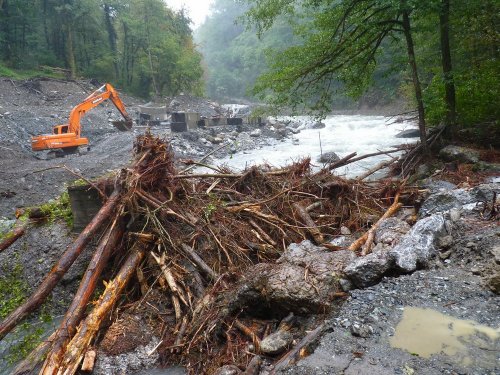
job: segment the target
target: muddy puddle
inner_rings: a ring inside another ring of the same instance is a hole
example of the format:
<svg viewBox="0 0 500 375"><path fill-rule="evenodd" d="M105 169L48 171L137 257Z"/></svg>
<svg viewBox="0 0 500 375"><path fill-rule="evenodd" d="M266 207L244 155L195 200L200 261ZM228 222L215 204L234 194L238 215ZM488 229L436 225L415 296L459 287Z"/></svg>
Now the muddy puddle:
<svg viewBox="0 0 500 375"><path fill-rule="evenodd" d="M389 339L392 347L403 349L413 354L426 358L439 354L449 356L452 361L467 367L476 365L480 365L484 368L494 368L498 363L500 352L500 329L481 325L471 320L463 320L452 317L431 309L411 307L405 307L402 319L396 328L395 335Z"/></svg>

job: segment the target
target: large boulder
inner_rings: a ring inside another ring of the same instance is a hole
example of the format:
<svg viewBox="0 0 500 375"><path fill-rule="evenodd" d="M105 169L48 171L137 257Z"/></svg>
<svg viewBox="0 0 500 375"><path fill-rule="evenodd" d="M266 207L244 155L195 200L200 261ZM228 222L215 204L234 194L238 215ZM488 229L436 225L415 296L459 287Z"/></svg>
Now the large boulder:
<svg viewBox="0 0 500 375"><path fill-rule="evenodd" d="M377 284L382 278L392 267L392 260L387 256L387 252L380 246L371 253L365 256L357 258L357 259L345 267L344 272L347 278L358 288L363 288Z"/></svg>
<svg viewBox="0 0 500 375"><path fill-rule="evenodd" d="M230 296L229 309L236 311L242 309L253 315L269 315L284 316L291 312L298 314L303 314L323 312L329 309L336 293L342 290L339 281L343 275L342 271L346 265L355 259L353 252L345 250L332 252L325 248L313 245L310 241L304 241L299 244L291 244L281 257L276 264L262 263L251 268L244 276L234 295Z"/></svg>
<svg viewBox="0 0 500 375"><path fill-rule="evenodd" d="M447 234L446 230L445 219L442 214L435 214L418 221L413 227L401 240L401 241L388 252L389 257L398 271L405 273L413 272L418 268L422 268L426 266L431 258L437 251L436 247L439 239Z"/></svg>
<svg viewBox="0 0 500 375"><path fill-rule="evenodd" d="M410 225L406 222L396 217L393 217L382 220L375 232L375 236L374 239L375 243L381 243L387 245L395 245L410 229Z"/></svg>
<svg viewBox="0 0 500 375"><path fill-rule="evenodd" d="M396 138L419 138L420 136L420 130L418 129L406 129L408 130L404 130L395 135Z"/></svg>
<svg viewBox="0 0 500 375"><path fill-rule="evenodd" d="M468 163L475 163L479 162L479 152L475 150L469 148L458 146L453 145L449 145L440 150L439 155L441 158L447 161L456 161Z"/></svg>
<svg viewBox="0 0 500 375"><path fill-rule="evenodd" d="M461 208L465 205L473 203L476 201L467 189L456 189L454 190L442 190L430 195L423 203L419 211L419 217L423 217L434 214L448 211L454 208Z"/></svg>
<svg viewBox="0 0 500 375"><path fill-rule="evenodd" d="M317 161L321 163L332 163L337 161L341 159L340 158L335 152L331 151L321 154L317 159Z"/></svg>

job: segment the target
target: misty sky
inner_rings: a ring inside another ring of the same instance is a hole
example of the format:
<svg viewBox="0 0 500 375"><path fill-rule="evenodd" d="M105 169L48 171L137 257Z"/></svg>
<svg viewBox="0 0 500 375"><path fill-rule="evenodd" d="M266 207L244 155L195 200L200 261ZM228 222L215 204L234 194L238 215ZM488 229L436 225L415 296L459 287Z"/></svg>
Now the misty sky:
<svg viewBox="0 0 500 375"><path fill-rule="evenodd" d="M196 29L203 21L208 13L209 7L213 0L165 0L166 3L174 9L179 10L184 5L189 15L193 22L192 28Z"/></svg>

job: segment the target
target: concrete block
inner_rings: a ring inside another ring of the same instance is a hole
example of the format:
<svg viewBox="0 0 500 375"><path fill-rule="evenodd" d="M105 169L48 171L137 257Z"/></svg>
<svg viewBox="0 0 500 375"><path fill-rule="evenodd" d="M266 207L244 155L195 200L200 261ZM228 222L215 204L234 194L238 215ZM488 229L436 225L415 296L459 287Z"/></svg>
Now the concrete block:
<svg viewBox="0 0 500 375"><path fill-rule="evenodd" d="M188 130L186 122L171 122L170 126L172 132L184 132Z"/></svg>
<svg viewBox="0 0 500 375"><path fill-rule="evenodd" d="M98 212L102 206L102 202L97 190L89 185L83 185L81 186L68 186L68 191L73 218L73 226L72 230L75 232L81 232Z"/></svg>

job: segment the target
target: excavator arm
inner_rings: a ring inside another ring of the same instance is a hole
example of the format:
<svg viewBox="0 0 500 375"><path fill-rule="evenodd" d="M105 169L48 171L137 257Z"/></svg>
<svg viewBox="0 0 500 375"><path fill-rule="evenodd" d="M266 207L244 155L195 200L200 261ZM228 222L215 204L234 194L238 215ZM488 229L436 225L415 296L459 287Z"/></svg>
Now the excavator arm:
<svg viewBox="0 0 500 375"><path fill-rule="evenodd" d="M108 83L107 83L95 91L82 102L73 108L70 114L68 131L76 134L79 138L81 130L80 120L85 113L91 109L96 107L109 98L124 118L126 121L116 121L112 123L120 130L129 130L132 126L133 120L128 114L123 103L118 95L117 91Z"/></svg>

